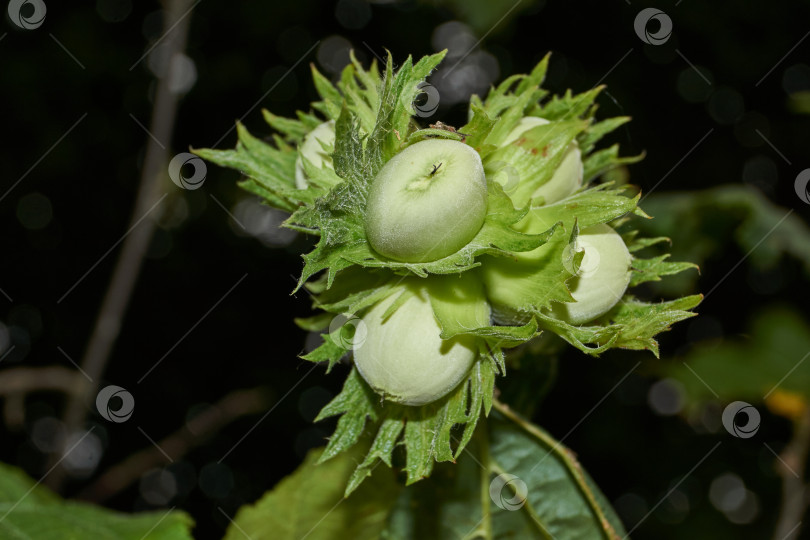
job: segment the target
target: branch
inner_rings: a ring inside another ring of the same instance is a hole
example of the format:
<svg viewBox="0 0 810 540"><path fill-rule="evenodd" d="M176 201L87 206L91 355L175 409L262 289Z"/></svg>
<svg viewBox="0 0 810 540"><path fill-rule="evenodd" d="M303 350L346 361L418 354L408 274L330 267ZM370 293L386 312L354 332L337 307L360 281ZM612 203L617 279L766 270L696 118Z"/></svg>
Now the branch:
<svg viewBox="0 0 810 540"><path fill-rule="evenodd" d="M800 419L796 422L792 439L782 452L777 466L779 475L782 479L782 504L774 535L774 540L788 540L789 536L797 539L801 529L802 517L810 503L810 489L804 480L808 455L810 448L810 405L806 405L805 410Z"/></svg>
<svg viewBox="0 0 810 540"><path fill-rule="evenodd" d="M77 371L59 366L49 366L36 368L22 367L6 369L0 372L0 397L5 399L3 410L4 422L8 430L15 430L21 428L25 421L24 406L24 401L27 394L35 392L59 392L69 395L80 395L87 383L86 379Z"/></svg>
<svg viewBox="0 0 810 540"><path fill-rule="evenodd" d="M266 391L261 388L236 391L228 394L213 406L205 410L190 420L180 429L158 442L157 446L150 446L133 454L120 463L111 467L95 481L78 494L77 498L100 504L123 490L139 479L143 473L153 468L164 465L166 461L164 453L174 460L178 459L205 441L225 426L240 417L261 412L269 405Z"/></svg>
<svg viewBox="0 0 810 540"><path fill-rule="evenodd" d="M92 381L98 381L104 372L111 351L116 341L147 250L155 229L155 220L146 219L139 223L156 202L161 184L164 180L168 152L159 141L171 142L176 115L178 96L170 90L168 85L173 57L185 50L190 19L186 12L191 0L168 0L165 5L164 22L164 32L168 63L167 73L159 80L151 119L146 151L135 205L130 220L130 233L124 242L94 326L92 334L81 362L81 368ZM83 391L69 399L63 417L69 434L79 430L98 385L94 383L83 387ZM58 491L65 480L65 470L57 466L59 455L55 454L50 466L56 467L46 481L47 486Z"/></svg>
<svg viewBox="0 0 810 540"><path fill-rule="evenodd" d="M66 394L79 394L83 392L83 387L87 385L87 381L79 372L72 369L60 366L51 366L37 368L19 367L2 370L0 378L0 397L18 394L25 394L42 391L62 392Z"/></svg>

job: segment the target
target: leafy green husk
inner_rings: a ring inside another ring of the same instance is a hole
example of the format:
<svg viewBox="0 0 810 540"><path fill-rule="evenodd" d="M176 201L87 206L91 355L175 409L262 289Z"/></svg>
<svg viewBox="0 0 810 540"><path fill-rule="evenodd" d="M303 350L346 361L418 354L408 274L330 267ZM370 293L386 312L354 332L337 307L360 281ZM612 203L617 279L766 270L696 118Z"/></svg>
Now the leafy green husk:
<svg viewBox="0 0 810 540"><path fill-rule="evenodd" d="M694 295L667 302L647 303L636 300L627 294L612 310L587 326L574 326L539 312L535 313L541 328L551 330L569 343L587 354L598 355L610 348L621 348L639 350L650 350L657 358L659 355L658 343L653 336L669 329L672 324L696 315L691 309L697 307L702 299L703 295Z"/></svg>
<svg viewBox="0 0 810 540"><path fill-rule="evenodd" d="M392 269L398 273L418 275L460 273L481 265L476 259L483 254L506 256L538 248L550 236L521 234L512 227L523 217L525 210L514 210L512 204L521 207L528 203L528 194L551 178L568 145L575 139L588 152L600 138L625 122L626 117L593 124L594 100L602 87L574 96L569 93L540 105L547 92L539 88L545 76L548 56L527 76L513 76L491 91L486 101L472 99L470 123L457 132L434 128L420 130L412 120L412 103L419 91L417 86L434 70L444 56L444 52L426 57L414 64L410 56L395 73L390 58L382 75L374 63L368 71L355 59L345 68L337 85L333 85L313 67L313 79L322 99L312 107L336 124L336 140L333 157L334 169L317 169L305 160L303 165L312 185L307 189L295 189L294 172L297 153L294 146L323 119L299 111L297 119L285 119L264 111L265 120L283 135L269 144L254 137L239 123L236 150L197 149L195 153L217 164L239 170L247 177L239 185L263 198L269 204L292 214L284 226L321 237L314 250L304 256L305 265L297 287L325 269L328 288L339 271L354 266ZM406 146L423 139L438 136L464 140L481 154L486 171L503 163L513 163L520 180L517 192L507 196L496 182L490 182L487 217L479 233L461 251L440 260L417 264L396 262L374 252L364 234L364 207L369 184L386 161ZM535 127L514 144L498 148L511 129L526 115L544 116L556 123ZM615 146L611 155L600 156L594 171L601 172L628 162L628 158L618 158ZM583 160L587 171L590 157Z"/></svg>
<svg viewBox="0 0 810 540"><path fill-rule="evenodd" d="M435 316L445 339L462 334L477 336L481 353L468 378L446 397L423 407L406 407L381 401L353 369L341 393L323 409L318 419L339 415L337 428L320 460L328 460L354 446L365 431L375 435L370 447L348 481L347 493L354 491L380 461L390 466L397 446L405 450L408 484L430 475L436 461L456 460L469 442L482 411L487 415L492 403L495 374L505 374L504 348L517 347L548 329L586 353L598 354L612 347L658 350L654 336L676 321L692 316L700 296L659 303L641 303L628 295L608 314L584 327L574 327L547 315L550 302L572 300L567 284L583 255L563 256L579 229L601 223L622 226L631 215L649 217L637 207L640 198L607 184L588 186L588 182L614 168L637 161L643 156L619 157L618 144L597 150L598 142L630 119L623 117L595 121L600 86L576 95L551 96L541 87L548 67L548 55L527 75L513 75L491 90L485 99L471 97L469 123L456 131L437 125L424 128L414 120L413 102L421 84L444 58L444 51L414 63L410 57L395 71L390 57L382 70L374 63L366 70L354 57L334 84L312 67L313 81L322 99L312 104L313 112L299 112L293 120L264 112L265 121L277 132L268 143L253 136L241 125L236 126L239 139L235 150L195 150L211 162L239 170L246 178L239 184L269 204L292 214L284 226L319 237L313 250L304 255L304 265L296 290L303 286L312 294L315 316L295 321L308 331L323 331L323 344L301 358L333 367L349 352L332 323L335 315L358 316L391 293L399 279L425 278ZM520 183L507 193L498 182L488 181L488 211L481 229L466 247L442 259L423 263L404 263L384 258L371 248L365 236L365 203L370 183L390 158L409 145L433 137L457 139L475 148L490 176L509 164ZM479 283L482 264L508 263L540 247L548 254L537 272L537 289L523 311L520 325L492 326L479 315L489 309L483 297L460 290L479 285L447 286L455 273ZM552 177L566 150L574 141L582 152L585 186L569 198L551 205L529 196ZM295 188L297 147L311 130L328 119L335 122L336 136L331 167L318 168L301 159L310 185L305 189ZM669 262L662 254L633 261L633 285L654 281L693 267L690 263ZM553 122L532 128L510 145L502 145L521 118L538 116ZM638 238L634 231L622 231L633 254L663 240ZM540 229L525 226L533 219L546 224Z"/></svg>
<svg viewBox="0 0 810 540"><path fill-rule="evenodd" d="M400 442L406 450L407 485L430 476L435 461L452 461L461 453L471 437L482 411L487 415L491 407L495 376L502 361L495 357L501 351L491 352L482 346L482 351L467 378L448 395L432 403L419 407L402 406L389 402L381 402L380 398L365 382L355 368L351 371L340 394L324 407L316 421L340 414L336 429L320 459L321 462L340 454L356 444L363 433L375 434L372 446L349 480L346 489L346 496L354 491L370 473L379 461L391 465L393 451ZM464 426L459 439L453 436L455 426Z"/></svg>

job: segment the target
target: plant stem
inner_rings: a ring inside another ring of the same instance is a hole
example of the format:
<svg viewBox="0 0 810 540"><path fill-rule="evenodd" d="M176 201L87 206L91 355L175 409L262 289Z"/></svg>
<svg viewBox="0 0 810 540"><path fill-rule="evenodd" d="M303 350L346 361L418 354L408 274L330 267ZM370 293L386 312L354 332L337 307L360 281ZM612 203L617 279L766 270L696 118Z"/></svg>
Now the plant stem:
<svg viewBox="0 0 810 540"><path fill-rule="evenodd" d="M478 426L473 435L479 439L480 449L480 456L481 462L488 468L482 473L481 482L481 492L482 516L484 533L486 539L492 539L493 535L491 517L491 500L489 491L490 485L490 466L489 437L486 416L482 415Z"/></svg>
<svg viewBox="0 0 810 540"><path fill-rule="evenodd" d="M779 456L781 461L777 464L779 474L782 479L782 504L774 535L774 540L785 540L798 537L801 530L802 518L810 503L810 487L805 483L804 479L810 446L810 406L806 405L804 413L796 422L792 439Z"/></svg>
<svg viewBox="0 0 810 540"><path fill-rule="evenodd" d="M164 36L162 45L165 49L167 65L165 75L158 79L145 156L135 204L130 220L130 233L125 239L95 323L91 337L81 361L81 368L93 383L84 385L80 394L71 396L68 400L63 417L69 434L81 429L86 414L117 338L148 248L156 226L154 219L143 219L148 210L156 204L161 185L165 179L168 151L160 141L171 142L177 107L178 95L169 88L173 59L185 50L190 20L187 10L191 0L166 0L163 23ZM59 490L67 477L63 468L57 466L45 482L53 489ZM54 465L61 455L54 455L50 467Z"/></svg>
<svg viewBox="0 0 810 540"><path fill-rule="evenodd" d="M3 411L3 418L6 428L10 431L21 430L25 422L25 399L31 392L60 392L67 395L80 393L87 383L83 375L73 369L60 366L47 366L45 367L18 367L3 370L0 380L0 398L4 398Z"/></svg>

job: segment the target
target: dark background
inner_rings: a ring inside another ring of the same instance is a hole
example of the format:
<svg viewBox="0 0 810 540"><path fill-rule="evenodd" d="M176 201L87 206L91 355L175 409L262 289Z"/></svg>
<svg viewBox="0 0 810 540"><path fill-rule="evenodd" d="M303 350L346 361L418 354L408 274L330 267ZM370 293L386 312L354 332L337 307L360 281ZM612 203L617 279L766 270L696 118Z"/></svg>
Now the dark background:
<svg viewBox="0 0 810 540"><path fill-rule="evenodd" d="M498 24L513 2L234 2L202 1L193 9L187 54L196 68L196 81L180 102L170 154L215 144L272 86L277 85L243 121L256 135L269 135L260 108L288 117L317 97L308 77L310 61L330 77L345 63L347 44L366 62L387 48L400 63L408 53L420 58L449 42L457 60L479 39L452 88L437 85L444 99L434 119L459 126L467 110L451 96L479 92L510 74L527 72L550 50L553 54L546 87L554 92L587 90L599 81L609 86L600 99L600 116L630 115L634 120L608 139L621 144L625 155L647 151L646 160L630 168L631 181L647 192L667 175L655 192L701 189L721 184L753 184L775 202L807 218L809 209L796 198L792 179L807 166L808 119L790 112L788 94L810 88L810 39L782 59L810 29L809 2L667 2L656 4L674 20L674 35L664 46L645 45L634 33L633 20L644 4L636 1L573 2L525 0ZM265 386L274 409L221 464L216 464L261 418L255 415L233 422L205 444L168 466L177 488L164 505L185 509L196 518L199 538L218 538L228 524L218 507L231 516L293 470L308 449L322 443L333 425L310 423L318 409L341 388L345 369L329 374L297 358L308 336L291 319L309 313L306 293L290 296L309 241L298 237L277 250L267 246L292 240L267 232L278 215L261 214L236 187L237 174L210 166L204 187L184 192L166 180L167 200L124 325L102 382L127 388L137 401L134 417L121 425L106 422L92 410L88 417L104 447L97 472L150 445L138 427L156 441L181 427L188 415L235 389ZM118 252L114 249L60 304L56 301L126 233L148 135L129 115L148 125L155 83L147 59L129 69L161 33L160 7L157 3L103 0L73 4L49 2L45 25L32 31L19 30L6 18L0 32L0 115L2 119L0 227L2 232L0 319L5 355L0 367L69 364L57 346L78 362L85 347ZM633 535L639 538L764 538L773 530L780 488L770 453L719 433L699 433L679 416L658 417L648 405L648 392L655 379L641 366L574 430L570 431L638 361L652 361L650 353L611 352L595 360L571 349L560 362L558 381L534 420L571 446L631 529L719 439L725 442L680 488L686 499L659 505ZM792 303L806 287L797 264L786 262L772 287L756 287L757 282L774 280L742 265L698 308L703 317L679 324L660 340L666 358L708 333L718 339L743 333L750 314L764 303ZM28 397L25 428L0 434L0 458L40 478L49 458L31 440L36 421L59 415L63 400L49 393ZM708 500L711 480L731 470L746 479L746 487L757 494L758 510L748 524L734 524ZM702 292L713 287L745 254L729 247L706 262L697 283ZM125 511L155 507L142 495L152 485L147 480L116 495L107 505ZM778 449L789 436L789 423L771 416L764 421L761 434ZM245 234L213 197L264 240ZM90 480L76 477L66 485L66 495L78 492ZM49 153L44 154L85 112L87 116ZM175 345L174 349L141 384L136 381ZM247 277L200 322L201 317L247 273ZM283 79L283 75L317 41L319 45ZM236 143L233 131L217 147L226 148ZM711 82L705 83L683 56Z"/></svg>

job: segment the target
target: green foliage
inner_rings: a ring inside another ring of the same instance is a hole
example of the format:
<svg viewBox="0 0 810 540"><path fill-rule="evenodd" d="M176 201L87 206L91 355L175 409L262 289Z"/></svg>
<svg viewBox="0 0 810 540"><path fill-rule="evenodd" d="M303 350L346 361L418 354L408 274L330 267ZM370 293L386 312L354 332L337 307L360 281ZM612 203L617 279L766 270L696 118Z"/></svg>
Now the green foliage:
<svg viewBox="0 0 810 540"><path fill-rule="evenodd" d="M348 499L343 500L343 489L353 471L356 460L361 459L365 444L324 463L319 462L320 449L311 451L298 469L261 498L257 503L241 508L225 535L225 540L243 540L247 537L253 540L332 540L348 538L359 540L373 540L379 538L386 525L387 517L400 489L391 470L384 467L378 468L371 479Z"/></svg>
<svg viewBox="0 0 810 540"><path fill-rule="evenodd" d="M408 487L398 484L390 468L374 466L369 469L370 479L344 500L342 488L352 475L355 464L369 447L368 440L326 462L320 451L312 451L300 468L282 481L256 504L242 509L229 529L225 540L243 538L283 540L303 537L324 540L376 538L403 540L426 538L495 539L519 538L526 539L561 539L622 538L626 532L604 497L570 451L541 429L523 420L503 404L496 403L492 414L454 464L440 464L430 479ZM371 447L370 453L390 454L390 448L378 442L379 434ZM512 490L520 482L526 486L525 499L517 498ZM400 431L403 427L391 421L383 430ZM501 475L513 475L517 478L505 486L503 480L514 478Z"/></svg>
<svg viewBox="0 0 810 540"><path fill-rule="evenodd" d="M499 404L486 423L486 427L473 441L454 467L440 468L428 482L403 491L389 520L390 524L383 537L390 540L407 540L420 538L499 539L515 538L528 539L563 538L567 539L620 538L625 534L623 526L601 493L570 451L537 427L524 421L503 405ZM526 486L525 501L516 496L515 488L520 483ZM502 487L498 479L512 479L511 475L517 478Z"/></svg>
<svg viewBox="0 0 810 540"><path fill-rule="evenodd" d="M180 511L154 512L129 515L107 510L88 504L64 501L16 468L0 463L0 538L27 540L63 540L82 539L115 540L188 540L192 538L190 532L193 522L189 516Z"/></svg>
<svg viewBox="0 0 810 540"><path fill-rule="evenodd" d="M647 349L658 357L659 351L657 342L653 337L659 333L668 330L672 324L696 315L690 311L702 301L702 295L692 295L677 300L655 303L645 303L626 297L607 314L586 326L574 326L541 313L536 314L542 327L552 330L569 343L582 351L593 355L597 355L612 347L617 347L638 350Z"/></svg>
<svg viewBox="0 0 810 540"><path fill-rule="evenodd" d="M247 190L257 194L273 206L290 212L295 210L299 205L307 202L312 203L316 198L324 193L322 189L300 190L295 189L295 162L298 152L292 147L283 143L277 147L267 144L251 135L241 123L237 123L237 132L240 139L235 150L221 150L199 149L194 151L201 157L223 166L238 170L247 178L239 184Z"/></svg>
<svg viewBox="0 0 810 540"><path fill-rule="evenodd" d="M510 20L525 10L529 10L538 4L538 0L525 0L511 5L487 0L420 0L421 3L430 4L443 9L452 9L458 19L463 21L474 29L477 35L485 35L497 27L501 28L509 24Z"/></svg>
<svg viewBox="0 0 810 540"><path fill-rule="evenodd" d="M639 229L646 234L672 237L672 256L677 259L687 258L698 265L722 252L729 246L736 244L741 254L747 254L747 263L762 271L774 268L786 255L802 262L806 274L810 276L810 229L802 219L785 208L775 205L756 189L748 186L724 185L712 189L690 192L655 194L644 200L644 206L657 218L639 224ZM656 286L662 293L674 295L693 289L698 274L689 272Z"/></svg>
<svg viewBox="0 0 810 540"><path fill-rule="evenodd" d="M807 357L810 350L810 324L795 312L782 308L772 307L756 315L746 335L720 343L710 342L697 345L691 352L674 362L662 364L659 370L660 375L675 378L684 386L689 402L695 404L716 398L726 402L740 399L759 403L778 389L796 393L810 401L810 361Z"/></svg>

